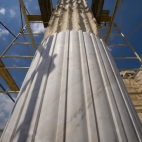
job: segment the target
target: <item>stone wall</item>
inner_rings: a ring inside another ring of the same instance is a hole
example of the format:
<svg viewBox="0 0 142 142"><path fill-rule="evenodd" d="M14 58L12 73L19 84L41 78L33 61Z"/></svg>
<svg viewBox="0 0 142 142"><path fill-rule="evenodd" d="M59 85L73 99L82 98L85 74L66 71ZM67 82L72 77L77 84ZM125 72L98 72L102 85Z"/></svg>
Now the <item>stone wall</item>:
<svg viewBox="0 0 142 142"><path fill-rule="evenodd" d="M130 98L131 98L137 112L142 123L142 71L135 72L133 71L124 71L120 73L123 79L123 81L126 87L128 92L129 92L130 96Z"/></svg>

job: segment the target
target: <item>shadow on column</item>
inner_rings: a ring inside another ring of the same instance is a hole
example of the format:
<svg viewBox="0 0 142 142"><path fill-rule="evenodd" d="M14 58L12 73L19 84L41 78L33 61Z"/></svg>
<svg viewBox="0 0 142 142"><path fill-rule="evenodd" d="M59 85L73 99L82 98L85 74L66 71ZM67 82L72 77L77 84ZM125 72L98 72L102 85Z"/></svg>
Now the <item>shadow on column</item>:
<svg viewBox="0 0 142 142"><path fill-rule="evenodd" d="M16 129L13 134L14 137L13 137L11 137L11 140L14 140L15 135L17 137L18 134L18 142L24 142L26 141L28 137L32 137L32 135L29 136L29 132L32 120L34 116L33 116L35 109L36 104L39 96L42 96L40 102L40 104L38 108L38 112L36 113L39 113L41 109L42 103L42 99L44 96L44 92L43 90L42 94L39 94L40 87L44 74L48 74L47 77L46 75L48 81L48 75L54 70L55 67L54 60L55 59L57 55L54 55L54 50L53 48L52 56L49 56L49 53L51 49L51 45L53 41L53 36L51 36L48 41L46 45L49 50L43 48L42 50L39 61L39 63L41 58L42 58L42 62L38 65L37 66L36 70L32 72L31 77L27 80L22 88L21 93L19 94L21 94L18 98L14 107L15 107L19 99L22 95L30 81L31 81L31 84L34 83L35 83L33 89L31 87L33 85L28 86L29 88L28 92L27 93L31 92L30 94L26 94L26 96L21 113L20 112L19 117L15 127ZM19 124L21 117L22 113L24 113L23 111L28 97L30 98L29 103L26 111L24 117L23 121L20 125L19 128L18 125ZM50 60L49 66L46 73L45 69L47 61L43 64L45 58L48 58L46 59ZM36 125L38 124L39 116L41 115L37 115L36 121ZM37 126L32 126L34 127L33 130L37 130L36 129ZM34 80L35 76L37 75L36 80L35 80ZM45 55L45 53L46 51L48 55ZM30 97L27 95L31 95ZM12 115L13 111L11 114ZM37 50L39 50L38 48ZM34 81L33 83L33 79ZM46 80L46 84L47 82ZM30 90L32 89L32 91ZM16 128L17 126L18 128ZM14 109L13 110L14 112Z"/></svg>

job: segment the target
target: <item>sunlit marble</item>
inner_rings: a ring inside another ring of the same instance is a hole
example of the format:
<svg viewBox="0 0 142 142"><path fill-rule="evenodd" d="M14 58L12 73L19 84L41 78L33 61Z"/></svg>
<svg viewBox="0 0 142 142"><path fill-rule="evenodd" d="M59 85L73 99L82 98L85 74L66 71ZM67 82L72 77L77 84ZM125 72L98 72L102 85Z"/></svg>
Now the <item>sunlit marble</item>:
<svg viewBox="0 0 142 142"><path fill-rule="evenodd" d="M142 133L140 121L137 115L127 92L111 55L103 41L93 34L86 33L81 31L68 31L57 33L44 40L38 49L21 88L18 98L8 121L0 142L142 142Z"/></svg>

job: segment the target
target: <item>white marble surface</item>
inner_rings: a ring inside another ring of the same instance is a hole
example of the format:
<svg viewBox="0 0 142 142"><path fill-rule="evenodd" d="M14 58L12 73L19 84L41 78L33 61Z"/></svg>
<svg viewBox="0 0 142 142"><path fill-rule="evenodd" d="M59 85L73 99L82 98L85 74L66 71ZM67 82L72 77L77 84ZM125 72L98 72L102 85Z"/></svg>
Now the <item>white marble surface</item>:
<svg viewBox="0 0 142 142"><path fill-rule="evenodd" d="M58 2L55 8L52 12L51 18L50 19L48 23L48 26L44 35L45 39L46 38L52 35L52 34L62 32L68 30L72 31L73 30L77 31L81 30L84 32L92 33L98 36L99 36L99 31L97 26L97 22L92 13L88 5L86 0L58 0Z"/></svg>
<svg viewBox="0 0 142 142"><path fill-rule="evenodd" d="M36 53L35 57L27 74L22 86L17 100L1 139L1 142L142 142L142 133L141 124L132 104L128 94L118 72L117 68L109 51L102 40L101 40L93 34L86 33L81 31L66 31L55 34L44 41Z"/></svg>

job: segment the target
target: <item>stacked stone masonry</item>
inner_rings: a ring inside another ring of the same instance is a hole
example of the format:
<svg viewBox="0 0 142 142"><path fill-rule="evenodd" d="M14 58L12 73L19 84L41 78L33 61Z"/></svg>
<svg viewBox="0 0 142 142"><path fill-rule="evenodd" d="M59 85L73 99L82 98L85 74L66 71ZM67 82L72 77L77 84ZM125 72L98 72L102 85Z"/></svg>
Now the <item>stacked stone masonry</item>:
<svg viewBox="0 0 142 142"><path fill-rule="evenodd" d="M120 73L123 79L123 80L128 92L131 92L130 97L134 105L139 117L142 123L142 71L135 72L133 71L124 71ZM135 94L132 94L133 93ZM139 94L136 94L137 93Z"/></svg>

